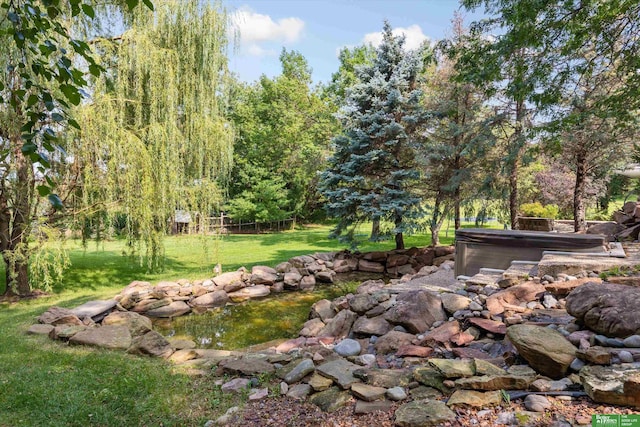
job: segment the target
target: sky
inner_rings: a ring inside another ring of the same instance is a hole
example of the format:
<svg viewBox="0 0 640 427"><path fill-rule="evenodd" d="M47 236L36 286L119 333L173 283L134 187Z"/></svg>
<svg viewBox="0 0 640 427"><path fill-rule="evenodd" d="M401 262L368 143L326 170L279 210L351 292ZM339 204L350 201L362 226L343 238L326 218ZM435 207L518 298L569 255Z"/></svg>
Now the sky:
<svg viewBox="0 0 640 427"><path fill-rule="evenodd" d="M338 54L341 48L370 43L375 45L380 42L384 19L388 20L396 34L405 33L407 48L418 47L423 40L437 41L449 33L454 12L459 10L458 0L225 0L223 4L230 16L232 25L239 33L235 47L230 49L230 69L244 81L251 82L256 80L263 74L271 78L281 73L279 56L283 48L300 52L307 60L312 70L312 77L315 83L330 81L331 74L337 71L339 65ZM472 13L462 10L462 15L467 23L482 16L479 12Z"/></svg>

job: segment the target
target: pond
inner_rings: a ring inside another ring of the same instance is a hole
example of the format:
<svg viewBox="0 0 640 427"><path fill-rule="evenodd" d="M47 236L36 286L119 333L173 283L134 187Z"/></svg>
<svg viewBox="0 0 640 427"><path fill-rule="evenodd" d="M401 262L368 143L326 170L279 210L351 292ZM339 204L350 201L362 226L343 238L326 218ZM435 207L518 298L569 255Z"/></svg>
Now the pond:
<svg viewBox="0 0 640 427"><path fill-rule="evenodd" d="M307 320L312 305L317 301L323 299L332 299L354 291L361 282L353 280L332 285L319 286L312 292L304 292L296 291L279 293L259 300L252 300L236 305L230 305L201 314L192 314L171 319L154 319L154 329L168 337L190 339L196 342L198 348L207 348L233 350L282 338L295 338Z"/></svg>

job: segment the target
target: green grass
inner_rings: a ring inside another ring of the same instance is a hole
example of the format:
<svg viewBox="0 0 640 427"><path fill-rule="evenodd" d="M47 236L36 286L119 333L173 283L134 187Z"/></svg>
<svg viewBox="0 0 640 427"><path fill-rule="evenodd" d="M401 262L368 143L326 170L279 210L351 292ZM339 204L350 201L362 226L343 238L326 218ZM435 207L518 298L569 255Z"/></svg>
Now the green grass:
<svg viewBox="0 0 640 427"><path fill-rule="evenodd" d="M221 262L224 271L260 264L273 265L297 255L343 249L339 242L327 238L330 226L311 226L300 230L275 234L226 236L220 239L210 238L206 245L199 236L173 236L166 240L166 269L159 273L147 273L144 268L122 255L124 244L120 241L91 244L85 251L77 241L69 244L72 267L50 296L12 304L0 303L0 426L202 426L206 420L218 417L230 406L238 403L237 398L222 394L211 377L195 379L161 360L140 357L114 352L65 346L42 337L28 336L25 332L38 316L52 306L74 307L89 300L111 298L132 280L147 280L153 282L183 278L200 278L211 277L214 263ZM360 251L393 249L395 243L389 242L367 243L360 247ZM426 235L406 236L406 246L427 246L430 242ZM450 230L448 239L442 233L442 243L451 243L454 234Z"/></svg>

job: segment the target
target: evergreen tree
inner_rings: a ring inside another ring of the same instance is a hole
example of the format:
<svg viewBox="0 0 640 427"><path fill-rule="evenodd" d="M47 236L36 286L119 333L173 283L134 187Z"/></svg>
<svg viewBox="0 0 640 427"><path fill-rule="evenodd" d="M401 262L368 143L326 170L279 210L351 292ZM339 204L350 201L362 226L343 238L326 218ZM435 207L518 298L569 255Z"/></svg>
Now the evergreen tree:
<svg viewBox="0 0 640 427"><path fill-rule="evenodd" d="M415 161L415 149L420 136L419 129L424 120L424 111L421 105L421 92L417 86L421 65L420 57L414 52L403 51L404 37L393 37L390 25L385 22L382 43L377 49L377 54L373 64L359 69L359 82L349 90L340 117L344 128L342 134L334 138L335 153L330 160L328 169L322 174L322 191L327 199L326 209L329 215L339 220L332 234L355 244L354 235L357 225L363 221L389 220L393 222L397 250L404 247L403 232L411 228L419 212L420 198L414 193L419 176Z"/></svg>

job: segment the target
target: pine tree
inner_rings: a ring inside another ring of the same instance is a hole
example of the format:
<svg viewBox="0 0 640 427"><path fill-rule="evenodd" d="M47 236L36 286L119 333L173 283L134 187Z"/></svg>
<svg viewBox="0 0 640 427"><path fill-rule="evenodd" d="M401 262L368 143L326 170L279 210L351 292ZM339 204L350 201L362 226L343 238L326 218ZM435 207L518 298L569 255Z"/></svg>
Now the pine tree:
<svg viewBox="0 0 640 427"><path fill-rule="evenodd" d="M377 49L376 57L372 65L359 69L359 82L349 90L340 117L343 127L342 134L334 138L335 153L330 160L328 169L322 174L322 190L327 200L326 208L329 215L339 220L332 234L355 244L355 230L358 224L364 221L387 220L393 222L397 250L404 248L403 233L411 228L419 212L420 198L414 193L419 176L415 161L415 149L424 115L420 100L421 92L417 87L417 81L422 67L418 53L403 51L404 37L393 37L391 26L385 22L382 43Z"/></svg>

